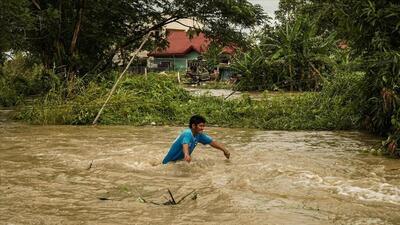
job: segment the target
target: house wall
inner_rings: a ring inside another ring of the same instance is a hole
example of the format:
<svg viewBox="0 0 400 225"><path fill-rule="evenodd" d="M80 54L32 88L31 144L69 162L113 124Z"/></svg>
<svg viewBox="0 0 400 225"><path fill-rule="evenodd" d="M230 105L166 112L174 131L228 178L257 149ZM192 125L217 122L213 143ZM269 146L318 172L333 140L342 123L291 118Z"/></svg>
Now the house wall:
<svg viewBox="0 0 400 225"><path fill-rule="evenodd" d="M181 30L188 31L190 26L191 27L200 28L200 29L204 27L200 22L196 21L193 19L180 19L176 22L170 23L165 26L165 29L170 29Z"/></svg>
<svg viewBox="0 0 400 225"><path fill-rule="evenodd" d="M160 64L161 65L169 63L170 67L169 69L172 70L178 71L182 71L187 69L187 62L188 60L197 59L197 58L199 55L200 54L195 51L192 51L184 56L176 57L163 58L159 58L155 57L154 59L154 63L158 65L158 68L160 68Z"/></svg>

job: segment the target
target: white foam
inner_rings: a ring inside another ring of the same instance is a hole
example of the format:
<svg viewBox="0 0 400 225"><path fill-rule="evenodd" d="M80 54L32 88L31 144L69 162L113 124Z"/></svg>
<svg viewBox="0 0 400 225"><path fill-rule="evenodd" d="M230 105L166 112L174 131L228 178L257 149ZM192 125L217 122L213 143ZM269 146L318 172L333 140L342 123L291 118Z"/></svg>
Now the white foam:
<svg viewBox="0 0 400 225"><path fill-rule="evenodd" d="M338 194L349 196L365 201L375 201L391 203L400 205L400 190L399 188L386 183L377 184L367 188L353 185L345 183L337 187Z"/></svg>
<svg viewBox="0 0 400 225"><path fill-rule="evenodd" d="M295 184L299 184L303 186L316 187L335 190L339 195L349 196L363 201L373 201L389 203L400 205L400 187L387 183L383 183L379 179L371 178L366 177L365 179L353 180L346 180L342 177L322 177L309 171L303 171L299 176L299 181L294 182Z"/></svg>
<svg viewBox="0 0 400 225"><path fill-rule="evenodd" d="M379 218L353 218L348 221L347 222L346 220L347 224L358 225L377 225L388 224L388 223Z"/></svg>

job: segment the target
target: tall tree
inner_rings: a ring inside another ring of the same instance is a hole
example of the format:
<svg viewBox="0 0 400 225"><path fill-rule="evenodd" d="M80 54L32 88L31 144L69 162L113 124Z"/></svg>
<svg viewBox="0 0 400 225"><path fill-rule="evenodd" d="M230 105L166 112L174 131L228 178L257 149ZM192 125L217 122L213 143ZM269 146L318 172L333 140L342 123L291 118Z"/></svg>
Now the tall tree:
<svg viewBox="0 0 400 225"><path fill-rule="evenodd" d="M40 58L46 67L61 66L66 66L70 74L81 75L94 68L99 68L109 65L114 54L121 50L129 51L137 47L145 34L151 31L158 31L165 25L183 18L193 18L205 26L201 29L210 37L221 42L239 41L244 29L259 25L263 20L262 8L258 5L253 5L245 0L158 0L74 0L70 1L62 0L33 0L28 4L23 0L17 1L26 3L18 5L18 10L26 12L30 19L23 20L24 33L23 38L26 42L19 48ZM2 3L13 4L14 0L2 0ZM161 37L155 34L151 37L155 40ZM12 44L9 48L15 48Z"/></svg>
<svg viewBox="0 0 400 225"><path fill-rule="evenodd" d="M27 8L30 3L24 0L2 0L0 3L0 31L1 29L0 38L0 63L2 63L4 59L2 61L4 54L12 49L17 50L22 48L22 44L26 41L26 34L27 30L31 29L32 18Z"/></svg>
<svg viewBox="0 0 400 225"><path fill-rule="evenodd" d="M309 1L305 0L280 0L278 9L275 13L276 20L278 20L281 24L285 24L286 23L294 20L296 16L303 8L307 3Z"/></svg>
<svg viewBox="0 0 400 225"><path fill-rule="evenodd" d="M354 53L362 57L364 62L363 67L365 69L366 75L364 95L365 99L365 107L363 110L365 118L365 123L368 128L376 133L389 136L387 143L388 148L392 153L399 152L400 128L400 17L400 3L396 0L370 0L366 1L350 0L338 0L334 1L328 0L313 1L321 8L330 8L334 13L326 16L334 19L336 28L342 38L348 41L350 47Z"/></svg>

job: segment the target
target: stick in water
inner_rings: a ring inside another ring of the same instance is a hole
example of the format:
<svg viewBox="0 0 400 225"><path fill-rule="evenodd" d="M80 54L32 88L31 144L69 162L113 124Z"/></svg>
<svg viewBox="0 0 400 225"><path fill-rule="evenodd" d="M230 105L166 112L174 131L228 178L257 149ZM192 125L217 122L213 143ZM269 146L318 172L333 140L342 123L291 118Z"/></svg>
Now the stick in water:
<svg viewBox="0 0 400 225"><path fill-rule="evenodd" d="M150 31L145 37L138 49L135 51L128 64L122 73L121 73L116 82L112 88L106 100L101 108L98 113L92 124L95 125L96 125L97 121L99 118L106 105L114 92L117 86L117 85L132 63L134 59L139 52L143 46L147 41L151 33Z"/></svg>
<svg viewBox="0 0 400 225"><path fill-rule="evenodd" d="M170 190L168 188L168 191L171 197L172 203L173 205L177 205L176 204L175 200Z"/></svg>

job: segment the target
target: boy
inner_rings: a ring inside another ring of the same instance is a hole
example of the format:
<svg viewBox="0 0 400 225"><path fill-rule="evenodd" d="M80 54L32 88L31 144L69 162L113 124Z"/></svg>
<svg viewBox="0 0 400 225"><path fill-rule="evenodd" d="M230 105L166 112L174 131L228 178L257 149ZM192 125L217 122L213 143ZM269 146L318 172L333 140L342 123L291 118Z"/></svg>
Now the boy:
<svg viewBox="0 0 400 225"><path fill-rule="evenodd" d="M189 128L185 129L178 137L174 142L171 147L169 151L165 157L162 163L166 164L171 161L184 160L189 163L191 162L191 156L190 156L197 144L199 142L203 144L209 144L213 147L222 151L228 160L230 156L230 152L227 149L217 142L212 140L212 138L205 134L203 132L206 123L205 118L199 115L195 115L190 118L189 124Z"/></svg>

